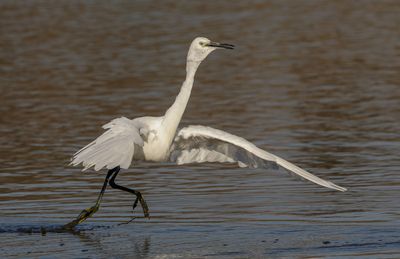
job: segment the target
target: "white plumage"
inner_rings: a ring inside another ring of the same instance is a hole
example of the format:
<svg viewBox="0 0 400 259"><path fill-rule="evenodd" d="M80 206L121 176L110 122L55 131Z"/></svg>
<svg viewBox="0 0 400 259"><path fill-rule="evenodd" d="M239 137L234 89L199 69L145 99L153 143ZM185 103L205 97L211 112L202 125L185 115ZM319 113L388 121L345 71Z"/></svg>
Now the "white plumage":
<svg viewBox="0 0 400 259"><path fill-rule="evenodd" d="M208 162L235 163L242 167L285 169L316 184L340 191L347 191L345 188L324 180L308 172L285 160L259 148L242 138L223 131L203 126L190 126L182 129L176 134L177 129L189 99L196 71L202 60L206 58L209 53L218 48L225 48L232 49L234 45L214 43L205 38L199 37L192 42L188 54L186 70L187 76L174 103L162 117L143 117L130 120L124 117L115 119L103 126L106 131L92 142L74 154L71 164L75 166L81 163L85 170L93 166L96 171L104 168L111 169L118 166L127 169L133 161L147 160L152 161L171 161L180 164Z"/></svg>
<svg viewBox="0 0 400 259"><path fill-rule="evenodd" d="M199 125L197 126L191 126L181 129L177 135L174 145L172 146L171 159L179 164L183 164L197 162L237 162L240 167L266 168L279 166L293 173L310 181L325 187L342 191L346 191L346 188L341 187L331 182L322 179L314 175L279 157L259 148L250 142L242 138L217 129Z"/></svg>
<svg viewBox="0 0 400 259"><path fill-rule="evenodd" d="M143 148L144 142L140 134L141 128L139 124L124 117L121 117L113 120L102 127L107 130L95 140L74 154L71 164L75 166L81 163L84 166L83 171L93 166L96 171L106 167L108 170L119 166L125 169L129 168L132 160L136 145Z"/></svg>

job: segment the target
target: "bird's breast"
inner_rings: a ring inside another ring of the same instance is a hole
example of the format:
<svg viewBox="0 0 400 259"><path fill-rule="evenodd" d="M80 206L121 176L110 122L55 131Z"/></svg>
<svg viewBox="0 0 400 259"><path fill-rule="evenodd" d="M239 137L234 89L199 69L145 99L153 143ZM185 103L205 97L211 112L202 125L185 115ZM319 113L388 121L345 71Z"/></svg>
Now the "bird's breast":
<svg viewBox="0 0 400 259"><path fill-rule="evenodd" d="M168 160L169 154L169 145L158 139L153 139L151 142L150 137L147 142L144 143L143 150L144 156L146 161L151 161L160 162Z"/></svg>

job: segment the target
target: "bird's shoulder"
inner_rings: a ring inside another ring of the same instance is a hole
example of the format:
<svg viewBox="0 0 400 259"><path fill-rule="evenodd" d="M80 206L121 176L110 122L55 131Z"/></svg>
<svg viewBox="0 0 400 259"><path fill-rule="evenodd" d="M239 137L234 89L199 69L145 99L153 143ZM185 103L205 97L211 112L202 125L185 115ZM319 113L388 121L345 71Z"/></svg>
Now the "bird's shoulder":
<svg viewBox="0 0 400 259"><path fill-rule="evenodd" d="M133 119L132 122L138 126L140 133L140 134L145 141L149 141L154 139L157 137L159 130L161 126L162 120L163 117L159 117L145 116L146 117L141 117Z"/></svg>

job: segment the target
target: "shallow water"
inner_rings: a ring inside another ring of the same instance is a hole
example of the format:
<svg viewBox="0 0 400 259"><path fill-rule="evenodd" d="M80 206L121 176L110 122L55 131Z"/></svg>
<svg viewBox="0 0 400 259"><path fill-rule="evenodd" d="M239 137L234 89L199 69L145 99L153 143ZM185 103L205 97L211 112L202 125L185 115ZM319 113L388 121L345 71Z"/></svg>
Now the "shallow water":
<svg viewBox="0 0 400 259"><path fill-rule="evenodd" d="M1 1L0 6L0 114L0 253L2 257L183 258L242 258L323 257L398 258L400 254L400 135L400 58L399 3L395 1L255 1L251 3L215 2L166 2L162 5L152 1L124 2L60 1ZM136 117L146 115L161 115L174 100L184 76L185 55L190 41L198 35L237 45L236 51L216 51L200 66L191 99L181 125L195 124L208 125L245 137L264 149L288 159L323 178L349 188L347 193L334 192L271 170L253 170L226 165L180 165L146 163L121 172L118 178L119 183L142 191L150 208L151 220L143 219L139 208L132 214L133 196L114 190L107 190L100 211L73 232L57 232L58 228L94 202L102 184L104 172L81 173L79 168L68 167L70 155L102 132L101 125L118 116ZM134 214L137 218L129 224L119 225L131 219Z"/></svg>

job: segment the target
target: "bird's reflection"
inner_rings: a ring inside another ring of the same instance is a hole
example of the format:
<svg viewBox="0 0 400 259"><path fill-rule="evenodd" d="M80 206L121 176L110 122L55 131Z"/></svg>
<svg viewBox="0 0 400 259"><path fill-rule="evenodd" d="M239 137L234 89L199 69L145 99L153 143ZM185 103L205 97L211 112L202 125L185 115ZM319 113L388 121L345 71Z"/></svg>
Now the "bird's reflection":
<svg viewBox="0 0 400 259"><path fill-rule="evenodd" d="M15 233L32 235L36 235L40 234L44 236L51 234L57 233L61 235L67 235L72 238L68 240L70 244L78 241L82 252L95 253L90 256L103 255L116 256L116 257L128 255L133 258L146 258L149 256L151 240L150 236L138 236L136 231L126 231L126 224L122 225L118 224L113 226L93 226L76 228L68 230L64 229L63 225L31 226L27 225L11 226L2 226L0 229L0 233Z"/></svg>
<svg viewBox="0 0 400 259"><path fill-rule="evenodd" d="M115 226L102 226L94 227L87 229L83 229L76 231L77 230L69 232L78 238L83 245L94 248L95 252L103 255L116 256L130 255L133 258L147 258L150 250L150 236L142 237L133 236L132 238L128 238L124 235L117 236L112 232L107 231L120 226L119 224ZM130 233L136 233L133 231L131 232L125 232L125 234ZM106 231L102 231L102 229L106 229ZM111 243L114 245L106 245ZM106 239L110 239L113 241L108 240ZM119 240L122 238L124 240ZM128 250L132 249L132 251Z"/></svg>

